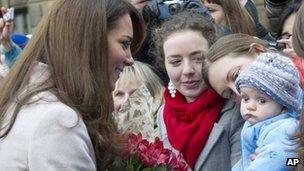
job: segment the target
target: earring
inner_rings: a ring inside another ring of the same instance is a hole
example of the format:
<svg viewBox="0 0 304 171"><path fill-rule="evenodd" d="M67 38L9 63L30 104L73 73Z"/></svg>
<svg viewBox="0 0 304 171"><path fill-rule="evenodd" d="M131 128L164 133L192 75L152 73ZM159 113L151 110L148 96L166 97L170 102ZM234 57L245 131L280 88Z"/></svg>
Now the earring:
<svg viewBox="0 0 304 171"><path fill-rule="evenodd" d="M174 98L175 97L176 89L171 81L168 83L169 94L170 92L171 98Z"/></svg>

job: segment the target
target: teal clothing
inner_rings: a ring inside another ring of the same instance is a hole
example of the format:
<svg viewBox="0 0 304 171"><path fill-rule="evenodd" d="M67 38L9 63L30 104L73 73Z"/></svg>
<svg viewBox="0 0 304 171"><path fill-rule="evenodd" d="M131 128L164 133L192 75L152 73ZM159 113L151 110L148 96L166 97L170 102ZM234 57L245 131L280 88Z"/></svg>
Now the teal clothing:
<svg viewBox="0 0 304 171"><path fill-rule="evenodd" d="M3 50L2 54L3 53L5 57L5 64L10 67L12 66L12 65L18 57L22 50L19 46L13 43L12 48L10 51L7 51L4 47Z"/></svg>

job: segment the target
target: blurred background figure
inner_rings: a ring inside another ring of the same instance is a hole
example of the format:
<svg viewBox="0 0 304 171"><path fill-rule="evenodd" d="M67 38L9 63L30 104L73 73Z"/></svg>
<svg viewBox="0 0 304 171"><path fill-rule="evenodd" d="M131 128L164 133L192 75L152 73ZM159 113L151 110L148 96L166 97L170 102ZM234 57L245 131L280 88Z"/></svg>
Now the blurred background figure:
<svg viewBox="0 0 304 171"><path fill-rule="evenodd" d="M295 52L294 51L291 40L291 37L293 32L293 28L295 21L296 16L299 9L301 5L302 1L298 1L300 2L292 2L282 11L279 22L278 32L277 39L279 43L280 44L278 44L284 53L288 56L292 57L296 57L297 56Z"/></svg>
<svg viewBox="0 0 304 171"><path fill-rule="evenodd" d="M292 36L292 44L297 55L303 58L304 58L304 36L303 32L304 28L304 6L302 2L300 9L298 11L294 24Z"/></svg>
<svg viewBox="0 0 304 171"><path fill-rule="evenodd" d="M147 64L135 60L134 65L125 67L121 73L120 76L115 85L115 88L113 92L114 108L114 116L118 124L119 131L123 133L137 133L141 132L144 138L152 141L158 135L155 121L157 112L162 104L162 99L163 87L160 79L152 70Z"/></svg>
<svg viewBox="0 0 304 171"><path fill-rule="evenodd" d="M301 57L299 64L303 68L304 48L304 32L303 34L304 26L304 5L303 3L298 11L295 21L293 29L292 42L292 44L297 55ZM300 119L300 130L298 136L300 139L300 148L298 149L299 155L300 160L303 161L304 159L304 117L303 110ZM301 171L304 170L304 168L303 164L299 165L298 166L297 171ZM303 76L304 74L304 69L300 72L302 75Z"/></svg>
<svg viewBox="0 0 304 171"><path fill-rule="evenodd" d="M280 21L280 17L285 8L292 3L297 3L301 1L302 0L264 0L265 13L266 13L269 23L269 30L270 30L272 35L275 37L279 34L279 28L278 26Z"/></svg>
<svg viewBox="0 0 304 171"><path fill-rule="evenodd" d="M229 28L232 33L242 33L251 35L255 36L257 32L256 33L255 25L254 21L246 10L240 3L239 0L228 0L230 1L222 0L202 0L203 4L207 7L212 16L217 24L221 24L224 25Z"/></svg>
<svg viewBox="0 0 304 171"><path fill-rule="evenodd" d="M1 53L0 68L0 76L5 77L9 70L9 69L18 57L22 50L26 45L31 35L27 36L25 34L19 33L13 33L14 26L14 22L13 20L5 21L1 17L0 24L0 45L1 43L0 49ZM2 15L7 13L7 9L3 7L2 6L1 11Z"/></svg>
<svg viewBox="0 0 304 171"><path fill-rule="evenodd" d="M243 7L245 7L248 12L254 21L255 23L256 29L256 33L258 37L264 40L272 42L274 41L274 39L269 32L269 30L261 23L259 15L259 12L263 12L262 10L258 11L257 7L254 1L252 0L239 0L239 1Z"/></svg>

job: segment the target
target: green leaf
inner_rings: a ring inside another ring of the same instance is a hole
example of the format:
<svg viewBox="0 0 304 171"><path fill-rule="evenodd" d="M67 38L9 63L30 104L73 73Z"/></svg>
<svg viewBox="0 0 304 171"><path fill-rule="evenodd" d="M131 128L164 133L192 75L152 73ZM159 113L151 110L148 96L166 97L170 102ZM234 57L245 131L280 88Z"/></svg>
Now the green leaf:
<svg viewBox="0 0 304 171"><path fill-rule="evenodd" d="M132 155L130 161L132 162L130 163L136 164L140 163L140 159L138 154L133 154L135 155Z"/></svg>
<svg viewBox="0 0 304 171"><path fill-rule="evenodd" d="M127 167L126 166L126 164L124 160L122 160L124 159L120 157L116 157L113 162L109 167L109 170L112 171L112 170L117 171L124 170L123 168Z"/></svg>
<svg viewBox="0 0 304 171"><path fill-rule="evenodd" d="M153 171L153 168L148 167L143 169L141 170L143 171Z"/></svg>
<svg viewBox="0 0 304 171"><path fill-rule="evenodd" d="M166 171L171 170L165 165L161 165L159 166L154 170L157 171Z"/></svg>
<svg viewBox="0 0 304 171"><path fill-rule="evenodd" d="M134 171L134 169L133 165L127 165L126 167L126 171Z"/></svg>
<svg viewBox="0 0 304 171"><path fill-rule="evenodd" d="M141 171L141 169L143 165L141 164L139 164L136 169L136 171Z"/></svg>

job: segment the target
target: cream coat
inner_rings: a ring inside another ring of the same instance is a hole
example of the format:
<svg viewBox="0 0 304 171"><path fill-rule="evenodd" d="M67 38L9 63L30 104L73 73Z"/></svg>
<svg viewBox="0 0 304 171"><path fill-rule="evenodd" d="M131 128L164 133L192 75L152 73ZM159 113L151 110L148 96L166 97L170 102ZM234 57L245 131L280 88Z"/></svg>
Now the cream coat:
<svg viewBox="0 0 304 171"><path fill-rule="evenodd" d="M14 125L7 137L0 139L0 170L7 171L72 171L95 171L96 169L94 150L86 127L82 119L78 117L76 112L71 108L59 101L51 92L46 91L40 93L32 98L31 100L39 100L31 104L23 106L18 115ZM40 62L36 67L30 82L29 87L33 86L44 80L48 77L47 67ZM7 118L11 115L14 104L13 104L6 114Z"/></svg>

